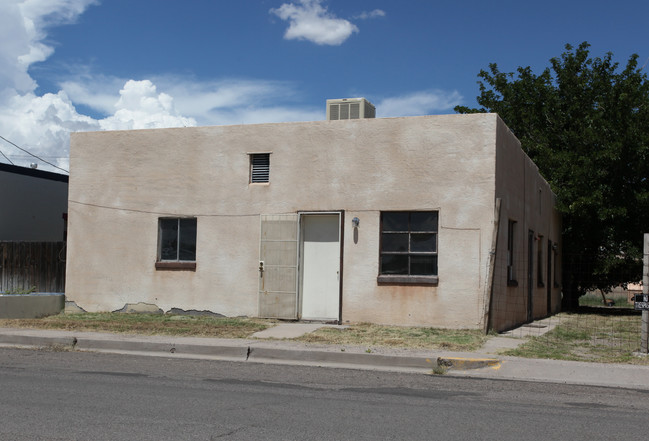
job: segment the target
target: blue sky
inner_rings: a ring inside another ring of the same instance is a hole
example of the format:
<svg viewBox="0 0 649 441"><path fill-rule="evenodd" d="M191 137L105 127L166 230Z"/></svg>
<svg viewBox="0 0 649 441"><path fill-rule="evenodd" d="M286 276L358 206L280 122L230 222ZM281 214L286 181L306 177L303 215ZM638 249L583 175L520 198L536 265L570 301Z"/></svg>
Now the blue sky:
<svg viewBox="0 0 649 441"><path fill-rule="evenodd" d="M311 0L1 0L0 5L0 136L67 171L70 131L103 130L315 120L325 119L325 99L364 96L377 105L377 117L451 113L456 104L475 106L477 73L493 61L506 72L528 64L539 73L552 57L560 55L566 43L591 42L594 57L611 51L622 65L633 52L639 54L642 65L649 57L649 1L525 1ZM53 169L0 139L0 161L24 165L37 161L40 169Z"/></svg>

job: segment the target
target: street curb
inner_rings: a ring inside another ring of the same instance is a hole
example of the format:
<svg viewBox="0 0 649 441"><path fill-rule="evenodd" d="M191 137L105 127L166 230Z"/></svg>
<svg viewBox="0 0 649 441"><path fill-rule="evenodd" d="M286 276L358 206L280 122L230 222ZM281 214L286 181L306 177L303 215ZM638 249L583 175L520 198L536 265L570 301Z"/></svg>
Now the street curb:
<svg viewBox="0 0 649 441"><path fill-rule="evenodd" d="M38 331L30 329L0 328L0 347L80 351L162 357L173 359L195 359L305 366L408 373L448 375L457 377L540 382L624 388L649 391L649 366L629 365L610 365L595 363L541 359L530 359L475 353L436 353L425 351L399 351L373 352L361 347L317 347L289 341L272 341L248 339L239 340L195 337L152 336L66 331Z"/></svg>
<svg viewBox="0 0 649 441"><path fill-rule="evenodd" d="M40 336L16 334L0 334L0 344L37 347L53 347L62 346L72 350L123 353L133 353L184 358L209 358L233 361L287 364L304 364L328 366L342 366L352 368L366 368L388 370L406 370L424 372L432 372L438 367L456 370L479 369L485 367L500 366L501 361L496 359L447 357L390 355L369 353L338 352L314 349L289 349L264 347L262 342L247 342L243 341L239 344L231 345L191 343L171 338L167 341L152 341L137 338L112 340L85 335L71 336Z"/></svg>
<svg viewBox="0 0 649 441"><path fill-rule="evenodd" d="M479 369L489 367L496 369L500 368L502 361L498 359L484 358L472 358L450 357L437 357L437 365L444 368L458 370L462 370Z"/></svg>
<svg viewBox="0 0 649 441"><path fill-rule="evenodd" d="M257 347L251 344L248 361L271 362L290 361L307 363L345 365L350 367L359 366L369 366L377 368L414 369L420 370L431 371L433 367L431 363L431 358L411 356L394 356L378 354L364 353L338 352L315 350L300 350L269 348Z"/></svg>
<svg viewBox="0 0 649 441"><path fill-rule="evenodd" d="M85 351L122 352L156 353L171 356L175 354L187 356L194 355L228 359L233 359L246 360L246 347L234 346L206 345L171 342L157 342L130 340L109 340L86 338L79 338L74 349Z"/></svg>
<svg viewBox="0 0 649 441"><path fill-rule="evenodd" d="M6 335L2 334L0 337L0 343L9 346L14 345L18 346L55 347L60 346L74 348L77 343L77 339L74 337L47 337L23 335Z"/></svg>
<svg viewBox="0 0 649 441"><path fill-rule="evenodd" d="M263 347L263 343L251 342L243 342L237 345L201 344L187 343L170 338L168 342L137 339L110 340L83 336L35 336L16 334L0 334L0 345L7 346L50 348L63 346L72 350L123 353L132 353L184 358L208 358L232 361L286 364L304 364L328 366L342 366L350 368L370 368L387 370L431 372L434 366L435 357L411 356L396 356L368 353L336 352L313 349L304 350Z"/></svg>

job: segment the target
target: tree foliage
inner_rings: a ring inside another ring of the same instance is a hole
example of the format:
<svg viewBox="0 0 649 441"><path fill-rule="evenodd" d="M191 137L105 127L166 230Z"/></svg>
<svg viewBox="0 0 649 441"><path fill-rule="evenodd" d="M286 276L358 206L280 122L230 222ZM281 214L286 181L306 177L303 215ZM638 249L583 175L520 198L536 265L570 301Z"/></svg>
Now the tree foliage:
<svg viewBox="0 0 649 441"><path fill-rule="evenodd" d="M641 279L642 234L649 231L649 83L636 55L632 55L623 69L614 61L611 52L602 57L590 58L588 42L574 48L567 44L561 57L550 59L550 66L537 75L528 67L519 67L515 73L502 73L494 63L479 73L480 94L477 98L479 109L458 106L455 110L460 113L497 112L519 139L524 150L537 165L557 196L557 206L563 216L563 297L574 300L588 290L597 289L607 291L614 286Z"/></svg>

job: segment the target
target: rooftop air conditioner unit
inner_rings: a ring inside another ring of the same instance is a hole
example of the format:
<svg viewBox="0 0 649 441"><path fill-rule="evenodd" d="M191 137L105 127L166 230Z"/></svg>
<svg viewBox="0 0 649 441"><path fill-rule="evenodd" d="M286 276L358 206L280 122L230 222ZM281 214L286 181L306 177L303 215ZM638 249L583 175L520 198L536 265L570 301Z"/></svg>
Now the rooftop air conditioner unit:
<svg viewBox="0 0 649 441"><path fill-rule="evenodd" d="M364 98L348 98L344 99L334 99L326 101L326 120L342 120L368 118L375 118L375 109L374 105Z"/></svg>

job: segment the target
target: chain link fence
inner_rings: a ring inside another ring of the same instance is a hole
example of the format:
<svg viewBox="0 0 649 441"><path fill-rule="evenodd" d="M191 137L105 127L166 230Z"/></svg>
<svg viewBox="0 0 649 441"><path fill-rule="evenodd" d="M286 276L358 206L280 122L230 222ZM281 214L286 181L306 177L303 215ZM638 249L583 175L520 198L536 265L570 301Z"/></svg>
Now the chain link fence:
<svg viewBox="0 0 649 441"><path fill-rule="evenodd" d="M537 346L544 345L546 351L557 351L560 355L551 357L580 360L619 361L641 350L642 326L642 312L634 310L634 296L642 292L642 282L638 280L631 280L606 292L593 290L580 297L578 307L552 314L549 312L556 311L551 305L562 295L562 275L557 271L555 280L537 280L538 274L545 274L544 268L521 261L515 264L527 270L521 288L521 282L506 293L511 299L507 302L499 302L504 306L518 305L517 311L524 309L532 315L519 320L520 324L500 333L515 338L531 339ZM591 271L590 265L577 266L577 271ZM512 311L496 311L491 314L506 314ZM552 290L546 287L548 282L553 284ZM500 303L495 303L492 307L497 308ZM557 289L558 293L553 294L553 289ZM549 302L548 296L554 296Z"/></svg>

